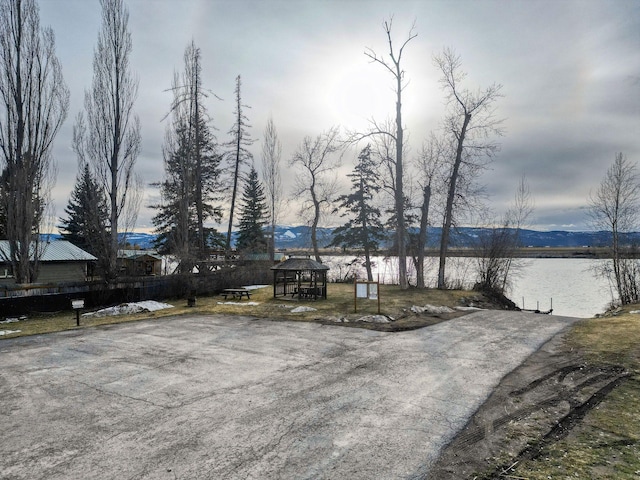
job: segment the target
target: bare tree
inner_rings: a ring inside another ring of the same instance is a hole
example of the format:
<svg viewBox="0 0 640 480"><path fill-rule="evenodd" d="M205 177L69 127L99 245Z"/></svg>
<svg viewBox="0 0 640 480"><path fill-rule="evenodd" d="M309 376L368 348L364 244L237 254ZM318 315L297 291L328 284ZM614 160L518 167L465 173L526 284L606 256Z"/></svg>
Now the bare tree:
<svg viewBox="0 0 640 480"><path fill-rule="evenodd" d="M232 186L232 195L230 208L228 229L226 243L226 249L228 253L231 248L231 236L233 225L233 220L238 187L238 182L241 175L241 167L253 159L253 154L247 149L254 141L247 130L251 125L248 124L248 119L243 112L243 108L250 108L246 105L242 104L241 97L241 78L239 74L236 79L235 100L235 123L229 132L231 139L228 144L232 149L230 153L232 157L233 171Z"/></svg>
<svg viewBox="0 0 640 480"><path fill-rule="evenodd" d="M396 233L398 250L399 268L399 282L402 289L408 288L406 261L406 232L404 208L405 198L403 185L404 175L403 151L404 147L404 134L402 120L402 93L406 85L404 77L405 73L401 66L402 56L405 48L410 41L418 35L414 32L415 24L411 28L406 39L398 50L394 49L391 32L392 26L392 19L382 23L386 35L389 49L388 57L379 55L369 48L365 51L365 55L370 58L372 62L382 65L393 77L396 97L395 126L394 130L380 129L374 122L372 130L366 135L382 135L390 137L395 143L395 195L394 200L397 223Z"/></svg>
<svg viewBox="0 0 640 480"><path fill-rule="evenodd" d="M69 92L63 78L61 67L55 53L55 38L51 28L41 28L38 7L34 0L2 0L0 6L0 132L2 199L2 209L6 217L6 236L9 242L9 260L12 266L16 283L31 283L37 278L38 260L41 253L39 246L39 229L52 181L55 176L55 167L51 153L52 143L67 114L69 102Z"/></svg>
<svg viewBox="0 0 640 480"><path fill-rule="evenodd" d="M121 223L136 219L136 205L131 206L131 191L141 187L134 173L134 165L140 149L140 122L133 110L138 90L138 81L131 72L129 60L132 49L131 35L128 29L129 13L122 0L100 0L102 11L102 26L94 52L92 89L85 92L84 104L86 116L79 115L74 131L73 148L81 161L86 161L92 166L96 178L108 200L110 221L108 251L104 252L108 259L109 271L105 274L110 280L117 276L116 263ZM130 229L134 225L125 225Z"/></svg>
<svg viewBox="0 0 640 480"><path fill-rule="evenodd" d="M631 245L625 245L624 235L638 228L640 217L640 177L635 164L630 163L622 153L617 153L613 162L595 193L589 196L591 222L595 229L607 231L611 233L611 262L600 273L611 281L615 286L619 301L622 305L640 301L640 262L629 255Z"/></svg>
<svg viewBox="0 0 640 480"><path fill-rule="evenodd" d="M269 117L264 132L264 137L262 147L262 162L263 166L262 173L269 209L271 233L269 243L269 252L272 260L274 260L275 254L275 230L282 206L282 181L280 167L282 148L272 117Z"/></svg>
<svg viewBox="0 0 640 480"><path fill-rule="evenodd" d="M466 77L466 73L462 71L460 58L452 49L444 49L440 55L434 56L434 62L443 74L440 81L447 96L448 113L445 119L444 129L452 137L454 155L448 180L448 190L444 214L440 249L438 279L438 288L446 288L445 269L451 229L453 223L455 202L459 192L458 183L464 175L473 176L483 169L499 149L499 145L491 137L502 135L501 125L502 120L494 117L496 100L501 97L501 85L494 84L484 89L472 90L462 87L461 83Z"/></svg>
<svg viewBox="0 0 640 480"><path fill-rule="evenodd" d="M507 210L498 225L488 229L485 234L480 236L477 263L478 280L474 288L488 293L503 295L509 286L511 278L518 266L516 258L517 249L522 246L520 237L521 233L533 211L533 199L524 174L518 185L513 203Z"/></svg>
<svg viewBox="0 0 640 480"><path fill-rule="evenodd" d="M335 179L328 175L339 166L341 160L333 155L340 149L339 128L333 127L319 135L314 139L309 136L305 137L302 143L294 154L290 161L290 166L297 166L300 172L296 179L298 183L296 196L309 196L302 204L303 213L308 211L310 206L312 212L311 225L311 238L312 246L316 260L321 263L317 238L317 229L324 207L328 206L335 191Z"/></svg>
<svg viewBox="0 0 640 480"><path fill-rule="evenodd" d="M437 184L442 175L442 170L448 151L445 143L435 135L431 134L429 140L424 144L417 158L416 166L418 181L422 195L422 200L420 208L420 222L417 240L417 249L415 261L417 279L416 286L419 288L425 288L424 268L426 243L433 196L438 192Z"/></svg>

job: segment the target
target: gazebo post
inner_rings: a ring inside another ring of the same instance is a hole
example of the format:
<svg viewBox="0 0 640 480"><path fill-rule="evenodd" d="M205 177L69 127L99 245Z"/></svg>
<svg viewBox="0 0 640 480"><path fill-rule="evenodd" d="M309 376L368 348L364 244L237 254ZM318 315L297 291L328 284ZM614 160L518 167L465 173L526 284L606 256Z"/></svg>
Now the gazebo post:
<svg viewBox="0 0 640 480"><path fill-rule="evenodd" d="M274 269L273 284L273 297L276 298L277 288L277 276L278 272L275 270Z"/></svg>
<svg viewBox="0 0 640 480"><path fill-rule="evenodd" d="M314 300L317 300L318 296L317 285L317 278L318 272L313 272L313 280L314 296Z"/></svg>

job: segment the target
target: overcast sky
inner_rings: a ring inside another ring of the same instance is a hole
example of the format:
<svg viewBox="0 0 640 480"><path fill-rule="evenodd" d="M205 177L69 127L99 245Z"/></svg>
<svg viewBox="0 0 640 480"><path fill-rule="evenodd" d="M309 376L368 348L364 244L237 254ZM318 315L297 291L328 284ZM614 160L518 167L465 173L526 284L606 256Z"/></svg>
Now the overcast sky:
<svg viewBox="0 0 640 480"><path fill-rule="evenodd" d="M505 119L501 150L483 180L497 212L512 200L518 179L525 173L536 205L531 227L544 230L587 230L585 208L589 192L596 187L619 150L635 163L640 162L640 0L537 0L418 0L371 1L357 0L127 0L134 51L130 62L139 80L139 94L135 109L142 124L142 150L135 168L147 184L163 177L162 142L166 125L163 121L172 97L168 92L174 71L183 69L183 51L192 38L202 51L203 84L223 100L210 99L207 105L220 142L228 141L227 133L233 123L233 96L236 75L242 75L242 100L252 108L247 110L253 138L260 140L268 117L272 115L282 142L285 186L293 179L287 162L306 134L314 137L335 124L351 130L364 130L371 118L382 120L394 114L394 97L392 77L364 55L365 48L387 53L382 23L393 15L393 35L398 43L405 40L413 21L418 35L406 48L402 63L409 83L404 93L404 120L413 156L429 133L439 128L443 113L443 95L431 56L450 46L461 56L469 88L485 87L495 82L502 84L505 97L499 100L497 114ZM68 118L57 138L54 151L59 173L53 196L57 215L62 215L77 174L77 161L70 147L75 116L83 109L84 90L91 86L93 52L100 26L99 0L40 0L41 23L54 28L58 56L72 96ZM152 212L144 206L157 200L157 191L148 188L137 226L141 230L150 228ZM300 223L291 207L283 222ZM356 150L344 158L347 172L356 156ZM259 166L261 148L259 140L252 148Z"/></svg>

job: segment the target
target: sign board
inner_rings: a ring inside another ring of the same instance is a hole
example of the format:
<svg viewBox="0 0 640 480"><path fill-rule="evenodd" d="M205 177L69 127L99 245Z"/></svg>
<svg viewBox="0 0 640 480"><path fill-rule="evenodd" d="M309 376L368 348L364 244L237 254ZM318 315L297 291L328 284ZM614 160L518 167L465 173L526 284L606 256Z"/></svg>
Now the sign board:
<svg viewBox="0 0 640 480"><path fill-rule="evenodd" d="M84 299L76 299L78 300L73 300L71 301L73 310L74 309L80 309L84 308Z"/></svg>
<svg viewBox="0 0 640 480"><path fill-rule="evenodd" d="M378 304L378 315L380 311L379 281L360 281L356 279L354 283L354 311L357 312L357 299L359 298L364 299L377 300Z"/></svg>

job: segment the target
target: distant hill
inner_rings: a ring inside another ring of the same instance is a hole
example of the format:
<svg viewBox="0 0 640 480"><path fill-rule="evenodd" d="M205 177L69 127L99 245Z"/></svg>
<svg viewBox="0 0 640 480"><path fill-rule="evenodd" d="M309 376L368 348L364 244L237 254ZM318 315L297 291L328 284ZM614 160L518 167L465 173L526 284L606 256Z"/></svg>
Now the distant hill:
<svg viewBox="0 0 640 480"><path fill-rule="evenodd" d="M521 230L520 235L523 246L538 247L569 247L602 246L608 244L610 237L609 232L585 232L551 231ZM276 247L290 249L310 247L310 228L306 226L287 227L281 226L276 229ZM469 227L462 227L452 232L451 240L453 245L460 247L470 247L475 245L480 237L487 233L488 229ZM427 245L433 249L439 247L441 227L429 227ZM318 235L319 244L324 247L331 242L333 228L318 228ZM640 244L640 231L629 235L629 240ZM387 243L384 247L391 246L393 239L390 231Z"/></svg>
<svg viewBox="0 0 640 480"><path fill-rule="evenodd" d="M602 231L596 232L545 231L527 230L520 231L523 246L538 247L569 247L600 246L608 244L611 234ZM310 226L277 226L275 234L276 249L298 249L311 247L310 232ZM487 229L470 227L462 227L452 233L452 246L469 247L477 243L478 238L487 232ZM128 243L143 249L153 248L154 234L131 232L125 236ZM437 227L429 227L427 245L436 249L439 245L441 228ZM333 228L318 228L318 242L321 247L327 246L331 241ZM640 243L640 232L628 234L629 243ZM390 231L387 243L383 248L390 246L394 240ZM52 234L48 237L53 239L60 238L59 234ZM231 244L235 243L235 233Z"/></svg>

